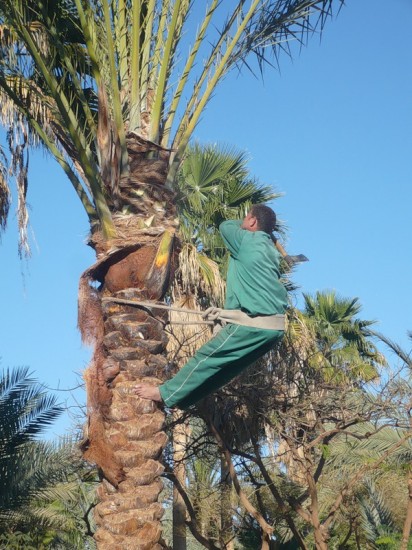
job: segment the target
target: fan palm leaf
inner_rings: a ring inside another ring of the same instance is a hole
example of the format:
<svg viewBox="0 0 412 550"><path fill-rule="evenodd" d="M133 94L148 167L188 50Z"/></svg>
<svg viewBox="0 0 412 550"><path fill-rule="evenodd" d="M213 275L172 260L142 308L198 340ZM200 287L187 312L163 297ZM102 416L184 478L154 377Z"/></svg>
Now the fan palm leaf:
<svg viewBox="0 0 412 550"><path fill-rule="evenodd" d="M387 364L384 356L380 353L371 339L372 334L370 328L375 321L361 320L355 317L361 311L361 306L357 298L351 299L340 298L333 292L317 292L315 296L304 294L305 305L304 314L308 326L313 333L316 343L316 352L310 357L310 364L316 368L322 368L329 381L333 379L367 381L372 380L378 376L378 368Z"/></svg>

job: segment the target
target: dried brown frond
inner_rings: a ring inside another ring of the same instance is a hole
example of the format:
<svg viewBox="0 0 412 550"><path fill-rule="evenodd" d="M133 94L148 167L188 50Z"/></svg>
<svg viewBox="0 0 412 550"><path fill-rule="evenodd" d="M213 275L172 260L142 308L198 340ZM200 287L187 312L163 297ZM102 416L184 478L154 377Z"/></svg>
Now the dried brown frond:
<svg viewBox="0 0 412 550"><path fill-rule="evenodd" d="M100 303L100 298L97 290L92 285L93 279L90 275L89 269L80 277L79 285L78 300L78 325L82 338L83 343L90 345L94 344L102 338L104 326L103 323L103 315Z"/></svg>
<svg viewBox="0 0 412 550"><path fill-rule="evenodd" d="M140 246L151 243L156 245L164 232L170 225L170 221L167 225L156 225L152 227L145 224L145 218L131 214L117 214L113 216L113 222L116 229L116 237L108 241L97 227L90 236L88 244L96 250L99 262L116 252L132 247Z"/></svg>
<svg viewBox="0 0 412 550"><path fill-rule="evenodd" d="M18 37L13 28L7 25L1 23L0 28L0 44L2 48L6 48L11 46L11 45L15 43L18 38Z"/></svg>
<svg viewBox="0 0 412 550"><path fill-rule="evenodd" d="M119 203L127 212L144 217L147 224L154 226L168 224L173 218L176 227L176 212L173 191L165 186L169 165L170 150L165 149L135 133L129 132L127 136L127 149L129 160L129 173L122 176L119 183Z"/></svg>
<svg viewBox="0 0 412 550"><path fill-rule="evenodd" d="M290 341L295 353L299 355L302 359L306 359L313 352L315 344L315 335L306 321L302 316L302 313L296 309L289 309L287 315L287 330L286 334L288 341Z"/></svg>
<svg viewBox="0 0 412 550"><path fill-rule="evenodd" d="M110 194L115 203L119 192L120 161L119 150L120 145L118 131L117 133L110 114L106 89L102 82L98 90L98 124L97 133L98 153L102 179L106 189L110 191Z"/></svg>
<svg viewBox="0 0 412 550"><path fill-rule="evenodd" d="M19 242L18 249L20 257L26 257L30 256L30 248L28 240L28 223L29 219L26 200L28 181L27 177L28 173L28 163L29 159L28 152L28 132L27 127L21 117L16 117L14 123L10 128L7 134L8 145L11 155L10 173L15 176L18 200L17 211L19 238Z"/></svg>
<svg viewBox="0 0 412 550"><path fill-rule="evenodd" d="M50 122L55 119L54 101L45 95L44 90L40 90L33 81L27 79L20 75L4 76L4 84L18 99L22 107L36 120L45 128L48 134L52 135L51 132ZM0 87L0 116L1 122L5 125L12 125L16 116L17 106L11 97L4 91L3 87ZM31 139L35 139L34 133Z"/></svg>
<svg viewBox="0 0 412 550"><path fill-rule="evenodd" d="M185 243L179 255L179 269L176 275L171 294L174 306L201 311L200 298L206 298L207 302L219 306L224 303L225 283L220 274L218 265L205 255L198 252L195 246ZM172 362L180 366L212 337L212 328L206 325L198 324L201 319L200 315L171 311L170 316L170 336L167 351Z"/></svg>
<svg viewBox="0 0 412 550"><path fill-rule="evenodd" d="M6 226L9 209L11 200L11 196L8 184L8 169L7 167L8 163L7 158L1 146L0 147L0 230L4 230Z"/></svg>
<svg viewBox="0 0 412 550"><path fill-rule="evenodd" d="M124 480L124 473L121 466L116 459L113 447L106 437L106 431L104 422L106 413L109 409L112 398L112 392L107 386L103 373L102 366L104 356L100 345L97 345L93 358L89 367L84 373L84 377L88 399L87 405L88 413L88 424L84 439L81 444L81 448L84 453L84 458L90 462L97 464L104 476L113 486L117 487L120 481Z"/></svg>
<svg viewBox="0 0 412 550"><path fill-rule="evenodd" d="M196 297L203 296L207 296L212 303L217 306L221 306L224 302L225 288L225 283L220 274L218 265L204 254L198 251L196 247L189 243L185 243L182 247L179 257L179 270L177 274L177 282L175 286L175 294L189 295L193 294Z"/></svg>
<svg viewBox="0 0 412 550"><path fill-rule="evenodd" d="M199 325L198 323L201 319L200 315L171 311L169 319L170 321L170 335L167 346L167 352L170 361L180 367L204 344L212 337L212 328L207 325ZM192 309L200 312L200 307L194 295L176 296L172 294L173 298L173 306ZM187 324L176 324L178 323L189 323Z"/></svg>
<svg viewBox="0 0 412 550"><path fill-rule="evenodd" d="M44 26L39 21L34 21L32 22L27 22L24 26L26 30L30 32L33 39L44 57L50 54L50 46L48 38L48 34ZM4 24L0 24L0 45L4 48L15 46L20 40L19 35L14 27Z"/></svg>

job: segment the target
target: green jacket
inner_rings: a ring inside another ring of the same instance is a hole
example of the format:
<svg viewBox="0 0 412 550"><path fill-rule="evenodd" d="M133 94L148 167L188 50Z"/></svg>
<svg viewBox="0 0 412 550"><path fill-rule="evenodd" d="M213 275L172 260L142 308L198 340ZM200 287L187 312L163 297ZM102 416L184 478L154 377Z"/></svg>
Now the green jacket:
<svg viewBox="0 0 412 550"><path fill-rule="evenodd" d="M279 270L280 254L276 249L269 234L262 231L252 232L241 228L241 221L225 221L220 225L219 230L230 253L230 258L227 279L227 285L225 309L240 309L253 316L262 315L283 314L287 306L287 293L285 287L279 280Z"/></svg>

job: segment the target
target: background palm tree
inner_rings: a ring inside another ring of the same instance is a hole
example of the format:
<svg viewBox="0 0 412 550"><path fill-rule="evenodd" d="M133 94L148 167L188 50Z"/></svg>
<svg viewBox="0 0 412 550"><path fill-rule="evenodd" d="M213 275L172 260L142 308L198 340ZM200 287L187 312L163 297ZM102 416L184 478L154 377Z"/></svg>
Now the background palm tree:
<svg viewBox="0 0 412 550"><path fill-rule="evenodd" d="M401 385L399 393L401 404L404 414L406 413L410 429L412 429L412 421L411 417L412 403L411 399L412 391L412 363L411 352L407 352L398 344L384 335L375 331L371 331L373 335L377 337L402 361L403 365L407 370L408 375L406 389ZM401 550L406 550L410 541L410 534L412 527L412 471L411 460L405 459L404 464L407 475L407 491L408 495L406 516L404 521L401 545ZM408 331L408 336L412 342L412 331Z"/></svg>
<svg viewBox="0 0 412 550"><path fill-rule="evenodd" d="M147 378L158 384L163 374L165 341L162 322L143 311L124 307L112 300L101 306L101 298L162 299L169 285L174 260L176 217L173 189L175 175L197 123L216 87L233 67L240 68L251 53L256 58L247 62L260 68L268 61L275 60L283 49L289 54L294 38L303 43L314 30L321 28L332 11L332 0L255 0L248 6L241 0L216 22L217 32L213 31L220 2L213 0L200 23L187 56L179 58L179 45L187 27L196 28L189 14L192 3L187 0L92 0L60 0L53 2L6 0L0 5L0 95L2 123L8 128L9 163L16 177L19 207L20 253L28 252L26 201L29 147L41 144L64 169L90 221L91 233L89 243L96 251L97 261L81 278L79 323L85 340L95 342L95 355L86 376L89 414L88 430L84 443L85 457L98 464L104 483L98 493L103 502L97 507L98 539L101 548L126 545L131 538L154 548L160 539L159 519L163 509L156 503L161 487L158 478L162 468L157 461L167 438L162 434L163 413L134 396L132 389L137 379ZM3 175L0 184L0 212L2 225L7 214L10 195ZM205 64L196 63L200 54L206 58Z"/></svg>
<svg viewBox="0 0 412 550"><path fill-rule="evenodd" d="M325 378L343 378L361 381L370 381L377 377L379 372L378 368L386 363L383 355L379 353L376 347L371 340L370 328L375 321L363 320L356 317L361 310L361 306L357 298L347 299L336 296L335 291L330 292L317 292L314 297L304 294L305 304L304 313L306 322L310 329L314 331L316 345L318 352L311 356L311 364L321 369Z"/></svg>
<svg viewBox="0 0 412 550"><path fill-rule="evenodd" d="M28 368L20 368L13 371L7 370L3 373L0 382L0 415L2 420L0 428L0 483L1 487L0 502L0 521L7 522L12 511L19 508L30 498L32 489L44 485L45 479L40 476L36 478L36 470L32 469L37 447L33 442L36 436L47 428L61 413L63 409L57 405L56 400L53 396L47 395L29 374Z"/></svg>
<svg viewBox="0 0 412 550"><path fill-rule="evenodd" d="M56 444L35 439L61 414L63 409L57 405L55 397L48 395L40 385L30 376L27 368L4 371L0 379L0 415L2 420L0 430L0 540L2 548L13 548L13 544L26 548L64 548L77 549L91 548L93 534L86 524L88 509L92 507L94 497L92 489L96 476L82 460L72 441L67 440Z"/></svg>

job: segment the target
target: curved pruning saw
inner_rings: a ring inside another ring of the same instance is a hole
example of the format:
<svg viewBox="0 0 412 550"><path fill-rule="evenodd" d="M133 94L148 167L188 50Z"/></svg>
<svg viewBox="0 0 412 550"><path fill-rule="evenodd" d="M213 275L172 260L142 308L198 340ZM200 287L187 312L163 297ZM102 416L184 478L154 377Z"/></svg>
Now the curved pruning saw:
<svg viewBox="0 0 412 550"><path fill-rule="evenodd" d="M294 255L293 256L288 254L287 253L279 241L280 240L276 240L275 245L275 246L286 262L290 267L298 263L309 261L307 257L306 256L302 254Z"/></svg>

